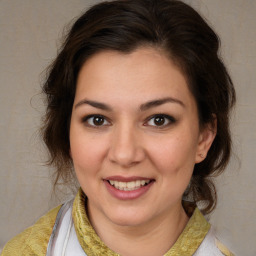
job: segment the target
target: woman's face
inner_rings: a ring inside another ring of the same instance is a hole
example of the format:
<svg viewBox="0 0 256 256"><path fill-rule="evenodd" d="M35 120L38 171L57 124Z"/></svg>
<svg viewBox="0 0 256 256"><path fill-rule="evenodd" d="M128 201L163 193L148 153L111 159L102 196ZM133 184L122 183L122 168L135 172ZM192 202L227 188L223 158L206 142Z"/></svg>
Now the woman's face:
<svg viewBox="0 0 256 256"><path fill-rule="evenodd" d="M159 51L151 48L140 48L133 52L128 54L111 51L107 51L96 54L84 64L79 74L70 127L70 152L78 180L88 199L89 215L109 223L120 225L137 226L169 215L174 211L180 211L182 195L189 183L195 164L203 160L202 156L206 155L214 136L210 129L200 130L196 103L194 98L189 90L185 77L175 65Z"/></svg>

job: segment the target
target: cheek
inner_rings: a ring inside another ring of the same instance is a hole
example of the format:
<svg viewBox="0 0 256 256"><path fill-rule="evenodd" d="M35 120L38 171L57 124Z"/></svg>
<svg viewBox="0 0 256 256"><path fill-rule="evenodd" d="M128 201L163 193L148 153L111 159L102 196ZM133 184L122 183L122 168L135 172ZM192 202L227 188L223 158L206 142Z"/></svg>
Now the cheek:
<svg viewBox="0 0 256 256"><path fill-rule="evenodd" d="M76 176L79 183L83 190L87 196L91 196L92 191L95 191L95 189L98 189L100 173L104 156L104 148L101 142L97 140L97 141L92 140L86 136L82 137L80 136L72 139L70 144L73 162L74 167Z"/></svg>
<svg viewBox="0 0 256 256"><path fill-rule="evenodd" d="M195 157L197 146L196 140L190 139L194 137L186 135L186 133L173 136L167 137L160 139L155 143L152 141L151 145L148 145L149 153L152 160L159 170L163 172L166 172L171 175L175 174L182 171L192 173L195 162Z"/></svg>
<svg viewBox="0 0 256 256"><path fill-rule="evenodd" d="M81 133L72 134L71 130L70 137L70 149L75 169L77 176L82 175L84 176L96 173L99 169L106 153L106 141L104 144L104 140L99 139L95 139L87 134Z"/></svg>

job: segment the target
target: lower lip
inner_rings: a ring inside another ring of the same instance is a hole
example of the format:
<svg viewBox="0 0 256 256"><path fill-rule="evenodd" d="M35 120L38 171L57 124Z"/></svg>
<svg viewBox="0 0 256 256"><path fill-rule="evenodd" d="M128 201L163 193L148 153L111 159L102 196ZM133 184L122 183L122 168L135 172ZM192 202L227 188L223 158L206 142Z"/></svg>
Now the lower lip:
<svg viewBox="0 0 256 256"><path fill-rule="evenodd" d="M121 200L129 200L136 199L142 196L143 195L150 189L154 182L150 182L148 185L140 187L140 188L130 191L125 191L117 189L108 182L109 181L104 180L106 187L110 194L114 197Z"/></svg>

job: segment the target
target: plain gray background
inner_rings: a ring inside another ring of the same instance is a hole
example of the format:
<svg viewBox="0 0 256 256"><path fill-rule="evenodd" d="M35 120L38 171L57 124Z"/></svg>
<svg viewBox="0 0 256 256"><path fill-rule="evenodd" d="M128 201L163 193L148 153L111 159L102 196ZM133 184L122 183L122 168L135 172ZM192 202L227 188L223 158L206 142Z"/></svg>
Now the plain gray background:
<svg viewBox="0 0 256 256"><path fill-rule="evenodd" d="M42 215L66 197L58 193L59 197L52 196L51 183L48 169L43 164L45 153L44 148L38 137L38 129L40 125L40 119L44 109L43 103L39 94L41 82L43 78L41 73L56 55L62 33L63 27L76 17L90 5L100 1L78 0L0 0L0 103L0 248L12 237L31 224ZM219 237L237 255L249 256L256 255L256 224L255 219L256 207L255 190L256 172L256 29L256 0L186 0L204 15L220 36L222 41L222 55L233 79L237 91L238 101L232 120L232 132L234 140L234 151L235 155L225 173L217 179L219 199L218 207L210 217L210 222L214 224Z"/></svg>

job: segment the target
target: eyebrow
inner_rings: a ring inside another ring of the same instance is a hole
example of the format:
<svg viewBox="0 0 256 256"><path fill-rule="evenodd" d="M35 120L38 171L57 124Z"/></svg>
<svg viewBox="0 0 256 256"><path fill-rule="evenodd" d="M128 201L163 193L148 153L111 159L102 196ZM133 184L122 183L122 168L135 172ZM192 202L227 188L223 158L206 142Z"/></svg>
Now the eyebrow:
<svg viewBox="0 0 256 256"><path fill-rule="evenodd" d="M176 103L182 106L183 107L185 107L185 104L181 101L175 98L169 97L165 97L167 98L158 99L147 102L141 105L140 108L141 111L145 111L151 108L156 107L162 105L166 103ZM109 105L99 102L85 99L79 102L75 105L75 109L80 106L86 104L99 109L107 111L112 111L112 109Z"/></svg>
<svg viewBox="0 0 256 256"><path fill-rule="evenodd" d="M75 105L75 109L80 106L86 104L99 109L107 111L112 111L112 108L109 106L103 103L98 102L85 99L79 102Z"/></svg>
<svg viewBox="0 0 256 256"><path fill-rule="evenodd" d="M145 103L140 106L140 110L143 111L147 110L154 107L162 105L166 103L176 103L182 106L183 107L185 107L185 105L182 101L175 98L170 97L166 97L166 98L159 99L150 101Z"/></svg>

